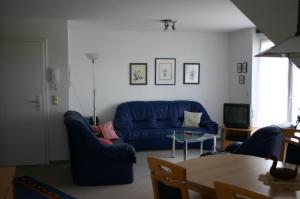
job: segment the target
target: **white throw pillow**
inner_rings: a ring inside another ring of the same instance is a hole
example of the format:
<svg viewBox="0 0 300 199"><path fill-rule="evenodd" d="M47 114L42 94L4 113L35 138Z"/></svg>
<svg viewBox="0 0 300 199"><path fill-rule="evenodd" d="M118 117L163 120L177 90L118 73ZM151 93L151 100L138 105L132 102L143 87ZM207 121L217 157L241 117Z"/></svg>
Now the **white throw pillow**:
<svg viewBox="0 0 300 199"><path fill-rule="evenodd" d="M201 121L202 112L192 112L184 111L184 119L182 127L199 127L200 119Z"/></svg>

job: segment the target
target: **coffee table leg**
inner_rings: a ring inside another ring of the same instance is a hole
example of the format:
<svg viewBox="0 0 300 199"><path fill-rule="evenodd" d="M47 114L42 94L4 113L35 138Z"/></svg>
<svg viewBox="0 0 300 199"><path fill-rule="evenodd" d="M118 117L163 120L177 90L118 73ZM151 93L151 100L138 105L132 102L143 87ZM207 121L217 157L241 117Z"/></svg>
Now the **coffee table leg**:
<svg viewBox="0 0 300 199"><path fill-rule="evenodd" d="M185 161L187 159L187 155L188 143L189 142L185 141L184 144L183 157Z"/></svg>
<svg viewBox="0 0 300 199"><path fill-rule="evenodd" d="M216 152L216 136L214 136L213 150L213 152Z"/></svg>
<svg viewBox="0 0 300 199"><path fill-rule="evenodd" d="M172 150L172 158L175 158L176 157L175 152L175 137L173 137Z"/></svg>
<svg viewBox="0 0 300 199"><path fill-rule="evenodd" d="M200 155L204 154L203 153L203 143L204 142L200 141Z"/></svg>

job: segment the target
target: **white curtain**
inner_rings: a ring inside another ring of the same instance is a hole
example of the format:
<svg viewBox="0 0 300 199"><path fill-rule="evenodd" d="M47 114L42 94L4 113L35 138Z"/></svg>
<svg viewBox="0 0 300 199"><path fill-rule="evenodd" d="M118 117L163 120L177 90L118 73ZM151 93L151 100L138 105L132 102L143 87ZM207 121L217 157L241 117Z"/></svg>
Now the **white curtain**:
<svg viewBox="0 0 300 199"><path fill-rule="evenodd" d="M297 117L300 113L300 109L299 111L300 105L300 69L293 65L293 75L292 92L292 123L295 124Z"/></svg>
<svg viewBox="0 0 300 199"><path fill-rule="evenodd" d="M257 84L256 90L253 93L256 102L254 111L256 111L253 118L252 125L259 127L268 125L273 124L278 124L283 123L287 121L288 99L288 68L289 63L287 58L260 58L259 65L257 69L257 73L254 78ZM261 52L269 48L274 45L271 41L267 40L261 42Z"/></svg>

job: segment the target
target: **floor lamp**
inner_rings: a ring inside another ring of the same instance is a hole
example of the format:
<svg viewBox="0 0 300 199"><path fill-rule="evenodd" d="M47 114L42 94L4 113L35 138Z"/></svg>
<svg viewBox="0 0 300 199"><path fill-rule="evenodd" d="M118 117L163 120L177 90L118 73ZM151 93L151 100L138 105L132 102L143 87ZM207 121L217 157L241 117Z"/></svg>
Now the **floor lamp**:
<svg viewBox="0 0 300 199"><path fill-rule="evenodd" d="M95 59L96 61L99 57L100 56L96 53L85 53L86 57L92 61L92 69L93 85L93 126L96 126L97 122L96 121L96 95L95 78Z"/></svg>

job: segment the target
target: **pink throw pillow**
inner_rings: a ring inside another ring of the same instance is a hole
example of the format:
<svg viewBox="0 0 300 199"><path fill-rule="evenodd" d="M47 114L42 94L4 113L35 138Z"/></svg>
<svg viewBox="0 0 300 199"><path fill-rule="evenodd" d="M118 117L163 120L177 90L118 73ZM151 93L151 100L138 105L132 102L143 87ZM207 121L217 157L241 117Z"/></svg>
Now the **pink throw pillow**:
<svg viewBox="0 0 300 199"><path fill-rule="evenodd" d="M112 122L110 121L104 124L100 125L99 126L99 127L104 138L111 140L111 139L115 139L119 138L113 128Z"/></svg>
<svg viewBox="0 0 300 199"><path fill-rule="evenodd" d="M91 124L90 128L91 128L93 132L101 132L98 126L92 126Z"/></svg>
<svg viewBox="0 0 300 199"><path fill-rule="evenodd" d="M109 140L104 138L98 138L98 140L99 140L101 144L108 145L114 144Z"/></svg>

